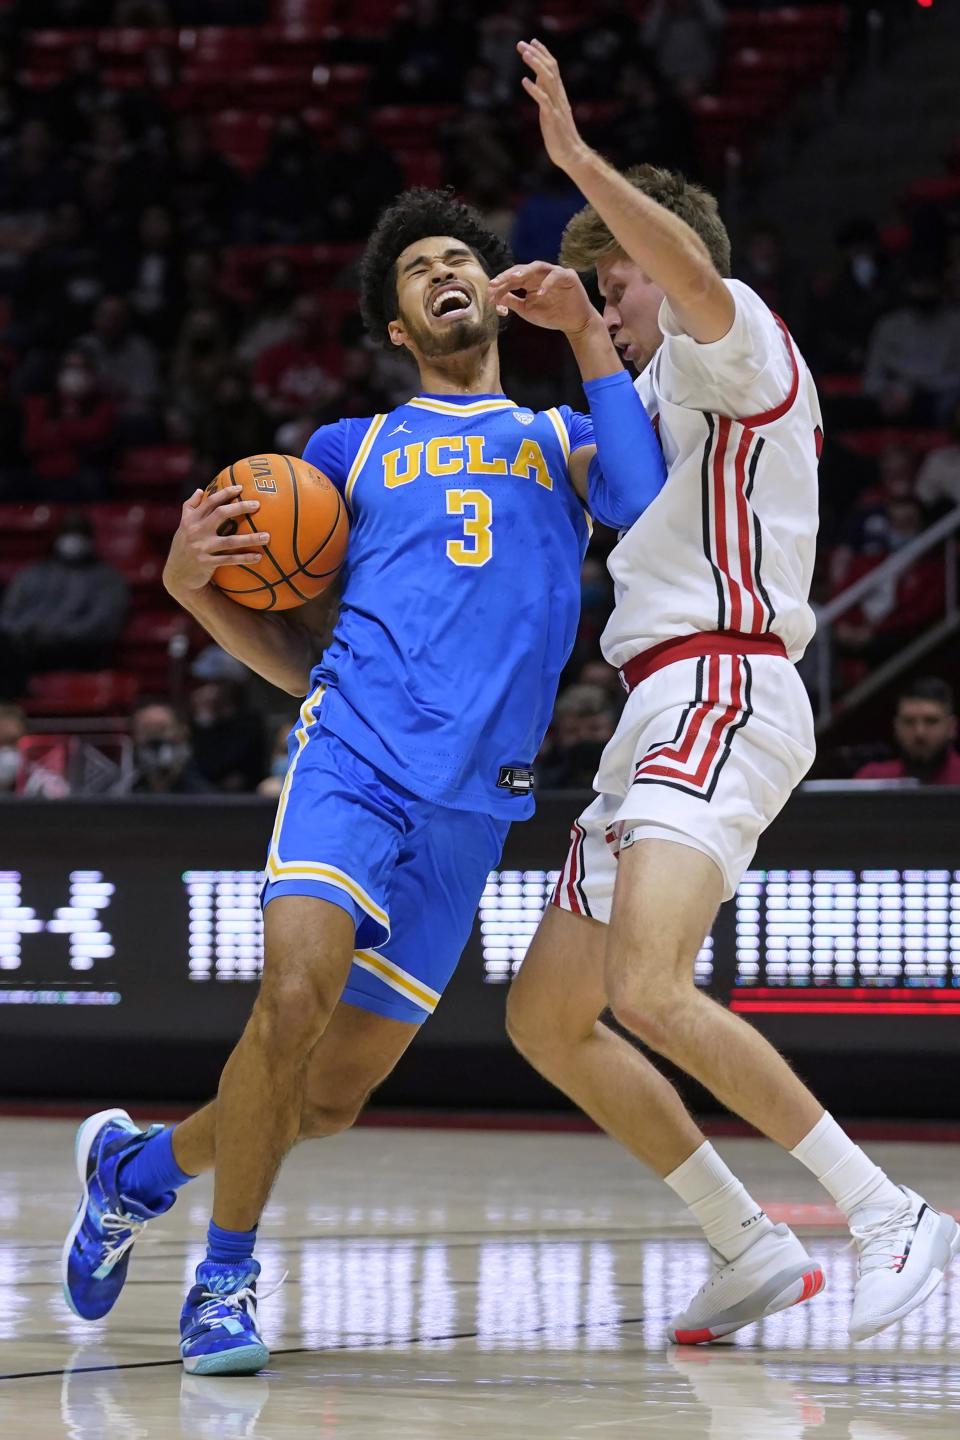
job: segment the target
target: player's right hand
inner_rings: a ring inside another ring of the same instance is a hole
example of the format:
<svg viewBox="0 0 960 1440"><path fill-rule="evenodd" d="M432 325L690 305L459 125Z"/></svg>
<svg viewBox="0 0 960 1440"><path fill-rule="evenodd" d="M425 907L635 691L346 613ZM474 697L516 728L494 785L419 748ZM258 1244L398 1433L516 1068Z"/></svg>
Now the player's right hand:
<svg viewBox="0 0 960 1440"><path fill-rule="evenodd" d="M180 524L174 535L163 573L163 583L171 595L202 590L209 584L214 573L220 566L257 564L262 558L262 550L254 547L269 543L270 534L250 532L219 534L218 530L227 523L258 510L259 501L239 499L243 487L236 485L222 488L211 494L198 488L182 507Z"/></svg>
<svg viewBox="0 0 960 1440"><path fill-rule="evenodd" d="M592 304L577 271L541 260L512 267L491 279L489 286L490 297L498 307L512 310L533 324L575 335L584 331L592 324L602 325L602 319Z"/></svg>

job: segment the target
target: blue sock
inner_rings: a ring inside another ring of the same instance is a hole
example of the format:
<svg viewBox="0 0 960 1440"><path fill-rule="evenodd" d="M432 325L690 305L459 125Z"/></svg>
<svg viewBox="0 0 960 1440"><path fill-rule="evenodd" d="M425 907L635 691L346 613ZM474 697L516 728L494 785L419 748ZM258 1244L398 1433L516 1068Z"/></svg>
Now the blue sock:
<svg viewBox="0 0 960 1440"><path fill-rule="evenodd" d="M167 1129L152 1137L128 1160L121 1163L118 1169L118 1184L123 1194L151 1208L164 1196L180 1188L193 1178L181 1170L174 1157L172 1146L172 1129Z"/></svg>
<svg viewBox="0 0 960 1440"><path fill-rule="evenodd" d="M208 1227L207 1246L207 1260L215 1263L232 1266L237 1266L252 1258L257 1234L257 1226L248 1231L238 1232L222 1229L211 1220Z"/></svg>

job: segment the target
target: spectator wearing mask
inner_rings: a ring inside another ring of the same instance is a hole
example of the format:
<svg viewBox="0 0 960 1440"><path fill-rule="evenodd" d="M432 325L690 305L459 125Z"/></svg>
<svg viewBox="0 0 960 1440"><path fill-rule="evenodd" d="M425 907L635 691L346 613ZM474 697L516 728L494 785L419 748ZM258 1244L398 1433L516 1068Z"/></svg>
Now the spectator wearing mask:
<svg viewBox="0 0 960 1440"><path fill-rule="evenodd" d="M20 694L27 676L39 671L99 669L107 663L122 630L130 603L126 583L118 571L96 555L90 522L82 509L66 513L53 542L51 557L26 565L11 581L0 604L0 648L4 670L20 688L7 693Z"/></svg>
<svg viewBox="0 0 960 1440"><path fill-rule="evenodd" d="M103 297L96 308L93 329L80 343L94 361L103 388L116 404L122 439L126 444L147 444L163 439L159 410L163 387L159 355L155 346L134 328L128 302L117 294Z"/></svg>
<svg viewBox="0 0 960 1440"><path fill-rule="evenodd" d="M950 444L927 454L918 473L916 483L916 494L923 504L932 510L948 510L960 503L960 404L957 404L950 421Z"/></svg>
<svg viewBox="0 0 960 1440"><path fill-rule="evenodd" d="M149 700L141 703L134 712L131 721L131 736L134 747L134 770L129 793L160 795L210 794L213 790L201 774L194 759L187 721L174 706L163 700Z"/></svg>
<svg viewBox="0 0 960 1440"><path fill-rule="evenodd" d="M194 691L190 699L191 736L198 769L212 787L231 793L255 790L265 771L265 739L261 717L247 706L242 686L231 679L211 680Z"/></svg>
<svg viewBox="0 0 960 1440"><path fill-rule="evenodd" d="M895 758L864 765L853 777L858 780L891 780L911 778L923 784L938 785L960 785L960 758L955 745L958 727L952 692L948 684L937 677L922 677L913 682L898 698L893 724Z"/></svg>
<svg viewBox="0 0 960 1440"><path fill-rule="evenodd" d="M603 749L612 736L616 725L617 713L611 696L598 686L580 683L569 687L561 693L556 703L551 730L547 743L537 762L537 781L542 788L591 788Z"/></svg>
<svg viewBox="0 0 960 1440"><path fill-rule="evenodd" d="M951 412L960 398L960 308L945 303L939 276L931 272L915 272L906 284L907 303L882 318L874 328L869 341L863 384L865 393L873 398L883 419L921 424L942 422Z"/></svg>
<svg viewBox="0 0 960 1440"><path fill-rule="evenodd" d="M871 333L880 317L890 309L894 298L890 260L882 245L876 224L870 219L853 218L840 227L834 238L840 254L838 268L815 281L812 290L808 345L818 364L825 368L854 373L862 370Z"/></svg>
<svg viewBox="0 0 960 1440"><path fill-rule="evenodd" d="M31 462L33 499L59 501L106 499L109 472L116 439L116 408L111 398L104 393L88 353L75 347L62 356L52 394L25 395L23 403L25 425L22 445Z"/></svg>

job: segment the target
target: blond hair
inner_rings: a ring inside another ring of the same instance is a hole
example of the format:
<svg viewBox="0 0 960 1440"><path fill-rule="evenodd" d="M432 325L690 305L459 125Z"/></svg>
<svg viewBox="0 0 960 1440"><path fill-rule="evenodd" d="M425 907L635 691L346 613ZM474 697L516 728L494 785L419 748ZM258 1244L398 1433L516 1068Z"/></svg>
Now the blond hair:
<svg viewBox="0 0 960 1440"><path fill-rule="evenodd" d="M731 262L730 240L720 215L716 198L704 188L688 180L679 173L645 164L627 170L624 177L638 190L687 223L703 242L718 273L724 277L730 276ZM599 261L623 249L593 206L588 205L572 218L564 231L560 256L560 264L582 271L595 267Z"/></svg>

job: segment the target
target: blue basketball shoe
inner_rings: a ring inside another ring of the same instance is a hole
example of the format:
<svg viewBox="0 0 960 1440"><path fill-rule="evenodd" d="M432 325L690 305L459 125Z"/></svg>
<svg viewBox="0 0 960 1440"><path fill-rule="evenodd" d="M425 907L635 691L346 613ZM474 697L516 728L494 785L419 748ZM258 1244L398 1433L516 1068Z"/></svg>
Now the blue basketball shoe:
<svg viewBox="0 0 960 1440"><path fill-rule="evenodd" d="M268 1363L270 1354L257 1330L256 1309L256 1280L260 1273L260 1264L251 1258L235 1266L206 1260L197 1267L195 1284L186 1297L180 1322L183 1367L191 1374L214 1374L229 1375L254 1374Z"/></svg>
<svg viewBox="0 0 960 1440"><path fill-rule="evenodd" d="M75 1152L77 1173L83 1188L77 1214L63 1246L61 1268L64 1296L72 1311L81 1318L96 1321L111 1310L125 1282L131 1249L148 1221L169 1209L177 1196L172 1191L151 1208L120 1193L117 1180L118 1167L164 1127L156 1124L141 1132L124 1109L102 1111L86 1120L77 1133Z"/></svg>

